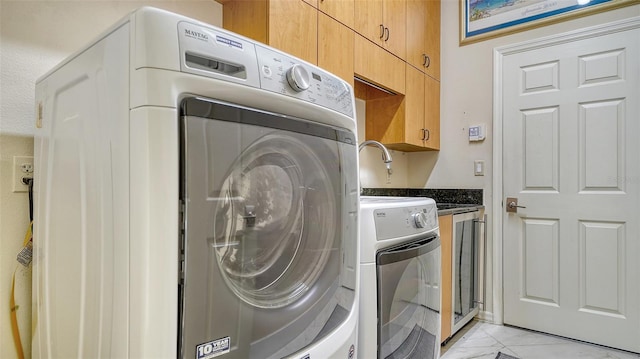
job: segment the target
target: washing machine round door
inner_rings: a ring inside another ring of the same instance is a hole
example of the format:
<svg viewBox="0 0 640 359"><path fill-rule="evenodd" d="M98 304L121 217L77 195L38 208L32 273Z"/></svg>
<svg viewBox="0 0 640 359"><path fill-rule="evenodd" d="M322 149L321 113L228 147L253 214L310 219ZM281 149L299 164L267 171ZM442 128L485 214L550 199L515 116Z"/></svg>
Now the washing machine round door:
<svg viewBox="0 0 640 359"><path fill-rule="evenodd" d="M330 254L326 249L331 248L336 228L336 204L332 201L334 189L324 166L316 154L303 143L293 137L278 135L270 135L259 139L245 150L234 164L222 185L221 192L223 200L219 201L215 213L215 244L217 261L225 281L238 297L252 306L264 308L276 308L288 305L304 295L314 284L324 269Z"/></svg>

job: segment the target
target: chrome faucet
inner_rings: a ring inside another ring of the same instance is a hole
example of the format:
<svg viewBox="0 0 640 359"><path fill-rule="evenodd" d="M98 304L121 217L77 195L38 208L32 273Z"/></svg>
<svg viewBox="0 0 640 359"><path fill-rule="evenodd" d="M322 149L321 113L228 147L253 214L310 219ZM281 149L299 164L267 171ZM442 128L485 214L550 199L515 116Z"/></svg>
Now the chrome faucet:
<svg viewBox="0 0 640 359"><path fill-rule="evenodd" d="M378 147L382 152L382 158L384 162L387 169L388 175L392 174L391 164L392 160L392 158L387 148L381 143L377 141L373 140L366 140L359 145L359 153L365 146L370 145L374 145Z"/></svg>

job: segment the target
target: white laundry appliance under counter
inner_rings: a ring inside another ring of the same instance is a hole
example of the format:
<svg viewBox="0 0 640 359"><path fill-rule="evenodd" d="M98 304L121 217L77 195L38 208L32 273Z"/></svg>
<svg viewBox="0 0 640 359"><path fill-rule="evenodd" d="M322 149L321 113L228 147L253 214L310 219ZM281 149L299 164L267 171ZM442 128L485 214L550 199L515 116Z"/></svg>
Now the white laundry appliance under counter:
<svg viewBox="0 0 640 359"><path fill-rule="evenodd" d="M436 201L428 198L362 196L360 203L360 261L361 285L358 357L363 359L380 358L401 358L430 359L439 357L440 345L440 246Z"/></svg>

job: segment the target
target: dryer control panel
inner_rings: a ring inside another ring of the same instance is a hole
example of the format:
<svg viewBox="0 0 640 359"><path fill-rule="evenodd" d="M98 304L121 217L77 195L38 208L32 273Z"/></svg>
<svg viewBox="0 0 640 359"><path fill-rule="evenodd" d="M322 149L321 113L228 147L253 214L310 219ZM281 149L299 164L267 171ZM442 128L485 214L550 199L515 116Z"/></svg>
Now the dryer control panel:
<svg viewBox="0 0 640 359"><path fill-rule="evenodd" d="M410 206L398 208L390 208L376 209L373 213L377 240L382 240L396 238L428 232L438 228L437 209L434 205L420 205L418 206Z"/></svg>

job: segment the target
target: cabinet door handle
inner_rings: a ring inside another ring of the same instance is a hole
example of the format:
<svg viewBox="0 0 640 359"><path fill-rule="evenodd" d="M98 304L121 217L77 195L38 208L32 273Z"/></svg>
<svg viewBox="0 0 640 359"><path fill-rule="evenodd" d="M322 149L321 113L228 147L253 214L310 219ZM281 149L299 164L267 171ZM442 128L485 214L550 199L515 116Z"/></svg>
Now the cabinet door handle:
<svg viewBox="0 0 640 359"><path fill-rule="evenodd" d="M422 54L423 62L423 67L426 66L427 56L426 54Z"/></svg>
<svg viewBox="0 0 640 359"><path fill-rule="evenodd" d="M422 136L421 140L424 141L425 139L426 133L424 128L420 130L422 131Z"/></svg>
<svg viewBox="0 0 640 359"><path fill-rule="evenodd" d="M385 41L385 42L389 40L390 35L390 31L388 27L385 27L386 37L384 41Z"/></svg>
<svg viewBox="0 0 640 359"><path fill-rule="evenodd" d="M430 57L426 55L425 56L425 66L427 69L430 65Z"/></svg>
<svg viewBox="0 0 640 359"><path fill-rule="evenodd" d="M385 32L385 28L383 24L380 24L380 37L378 38L382 39L384 36Z"/></svg>
<svg viewBox="0 0 640 359"><path fill-rule="evenodd" d="M424 129L425 133L424 140L427 141L429 140L430 136L430 131L428 129Z"/></svg>

